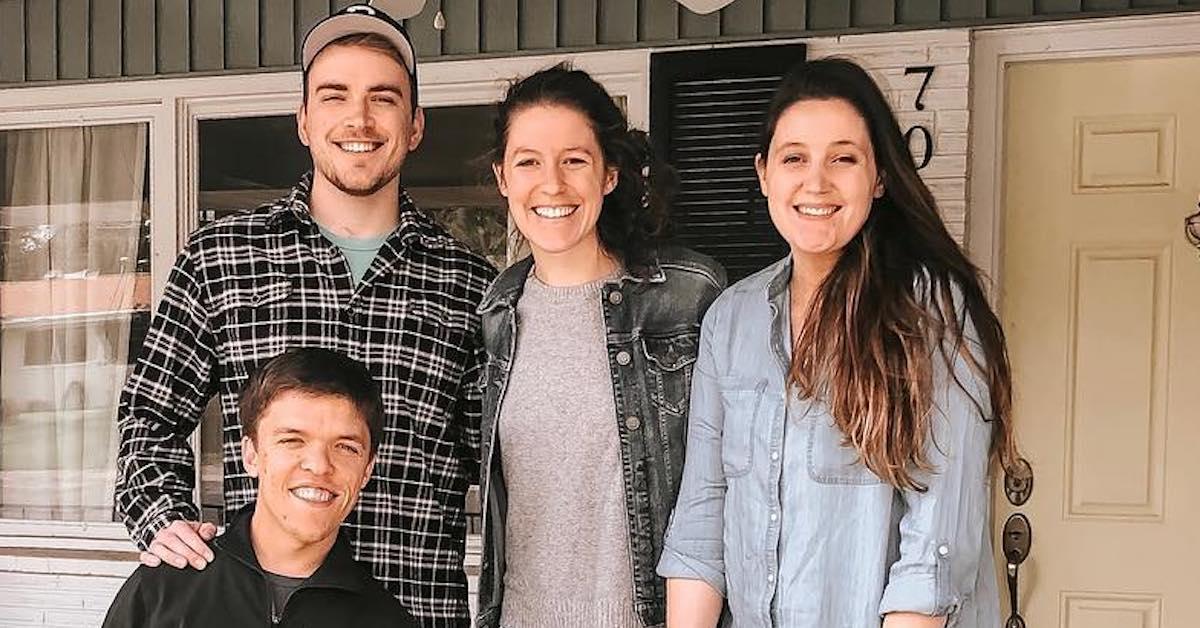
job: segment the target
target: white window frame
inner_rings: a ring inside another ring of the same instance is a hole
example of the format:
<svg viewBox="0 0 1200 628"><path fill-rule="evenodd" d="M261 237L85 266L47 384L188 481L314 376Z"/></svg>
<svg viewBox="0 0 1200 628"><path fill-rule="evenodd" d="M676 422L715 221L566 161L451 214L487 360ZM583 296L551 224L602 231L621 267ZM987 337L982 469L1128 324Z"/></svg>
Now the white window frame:
<svg viewBox="0 0 1200 628"><path fill-rule="evenodd" d="M119 81L0 89L0 130L146 121L150 128L151 271L154 309L158 305L174 260L198 220L198 129L200 120L289 114L300 105L301 76L297 70L200 77ZM492 104L502 96L510 80L564 61L589 72L615 97L624 98L631 126L649 130L649 48L631 50L610 51L421 63L419 67L421 106L427 107ZM0 550L44 549L129 552L134 549L121 523L0 519ZM198 460L200 435L198 428L190 438ZM199 463L194 498L199 504ZM437 141L435 130L424 142Z"/></svg>

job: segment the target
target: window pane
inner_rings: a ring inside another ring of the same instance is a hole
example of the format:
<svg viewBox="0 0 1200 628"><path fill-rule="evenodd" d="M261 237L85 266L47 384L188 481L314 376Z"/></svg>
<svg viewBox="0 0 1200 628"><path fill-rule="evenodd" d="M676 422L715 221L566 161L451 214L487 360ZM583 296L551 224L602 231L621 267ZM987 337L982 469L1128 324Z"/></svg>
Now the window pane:
<svg viewBox="0 0 1200 628"><path fill-rule="evenodd" d="M0 441L0 518L113 521L113 487L117 446L116 411L120 391L145 336L150 314L148 148L148 124L139 123L84 127L0 131Z"/></svg>

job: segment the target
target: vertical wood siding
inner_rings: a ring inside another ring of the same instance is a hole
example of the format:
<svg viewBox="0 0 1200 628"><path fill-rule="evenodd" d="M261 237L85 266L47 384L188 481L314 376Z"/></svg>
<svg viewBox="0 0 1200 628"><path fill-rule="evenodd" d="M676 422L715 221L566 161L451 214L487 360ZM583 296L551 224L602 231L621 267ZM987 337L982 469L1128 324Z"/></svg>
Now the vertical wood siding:
<svg viewBox="0 0 1200 628"><path fill-rule="evenodd" d="M700 16L671 0L428 0L422 12L407 22L419 56L426 58L637 45L822 35L850 31L885 31L897 28L927 28L1134 13L1200 10L1200 0L745 0L736 0L718 12ZM355 0L0 0L0 85L40 82L295 67L304 35L313 23ZM435 30L432 22L439 7L447 20L445 30Z"/></svg>

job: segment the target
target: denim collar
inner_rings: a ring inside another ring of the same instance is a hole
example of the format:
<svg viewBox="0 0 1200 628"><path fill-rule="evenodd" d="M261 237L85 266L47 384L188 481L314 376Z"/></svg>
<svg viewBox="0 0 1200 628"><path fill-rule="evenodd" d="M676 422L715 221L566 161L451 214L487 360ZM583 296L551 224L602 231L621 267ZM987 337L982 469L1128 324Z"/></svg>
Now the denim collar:
<svg viewBox="0 0 1200 628"><path fill-rule="evenodd" d="M533 266L533 255L527 255L502 272L486 293L477 310L481 315L501 305L512 308L520 297L529 274ZM666 282L666 277L660 263L660 253L657 249L649 256L648 261L631 269L624 267L620 276L616 278L615 283L656 284Z"/></svg>
<svg viewBox="0 0 1200 628"><path fill-rule="evenodd" d="M791 254L775 263L767 272L766 298L772 314L772 323L770 343L773 351L782 368L786 380L791 358L790 299L790 282L793 266Z"/></svg>

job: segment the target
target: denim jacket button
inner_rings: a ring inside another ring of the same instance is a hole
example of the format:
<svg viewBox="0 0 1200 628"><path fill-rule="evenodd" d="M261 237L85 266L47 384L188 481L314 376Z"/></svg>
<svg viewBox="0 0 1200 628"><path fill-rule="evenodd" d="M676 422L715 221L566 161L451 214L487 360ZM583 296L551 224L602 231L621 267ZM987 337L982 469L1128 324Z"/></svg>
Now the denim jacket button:
<svg viewBox="0 0 1200 628"><path fill-rule="evenodd" d="M608 296L608 300L614 305L618 305L623 301L623 296L621 292L617 290L611 291Z"/></svg>
<svg viewBox="0 0 1200 628"><path fill-rule="evenodd" d="M639 430L641 423L640 419L636 416L628 416L625 421L625 425L628 430L632 431Z"/></svg>
<svg viewBox="0 0 1200 628"><path fill-rule="evenodd" d="M616 354L616 360L619 365L625 366L631 363L631 355L626 351L622 350Z"/></svg>

